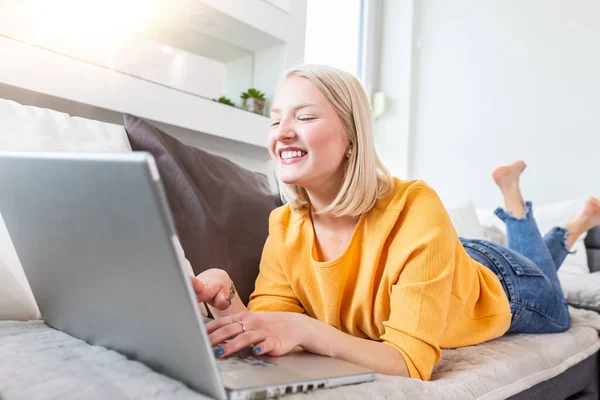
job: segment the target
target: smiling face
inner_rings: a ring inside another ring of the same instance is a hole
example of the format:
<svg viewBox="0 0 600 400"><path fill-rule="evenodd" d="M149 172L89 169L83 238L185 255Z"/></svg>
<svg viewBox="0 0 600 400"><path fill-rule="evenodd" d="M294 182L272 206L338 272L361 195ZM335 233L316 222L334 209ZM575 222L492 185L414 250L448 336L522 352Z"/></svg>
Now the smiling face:
<svg viewBox="0 0 600 400"><path fill-rule="evenodd" d="M271 114L272 123L268 139L268 146L270 154L277 166L280 179L287 184L298 185L310 190L314 188L337 187L341 184L344 173L345 155L348 148L348 140L341 120L334 107L320 90L305 77L291 76L283 81L276 93Z"/></svg>

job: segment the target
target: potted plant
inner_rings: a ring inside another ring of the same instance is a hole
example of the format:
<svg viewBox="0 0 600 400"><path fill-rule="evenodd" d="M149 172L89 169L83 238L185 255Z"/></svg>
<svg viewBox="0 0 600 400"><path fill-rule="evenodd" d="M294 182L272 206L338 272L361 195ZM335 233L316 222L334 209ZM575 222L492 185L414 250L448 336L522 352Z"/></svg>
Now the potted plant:
<svg viewBox="0 0 600 400"><path fill-rule="evenodd" d="M221 96L221 97L215 100L216 101L220 103L235 107L235 104L228 98L224 96Z"/></svg>
<svg viewBox="0 0 600 400"><path fill-rule="evenodd" d="M240 96L242 100L242 107L246 109L254 112L260 114L264 114L265 108L266 99L264 93L254 88L249 88L246 92L242 92Z"/></svg>

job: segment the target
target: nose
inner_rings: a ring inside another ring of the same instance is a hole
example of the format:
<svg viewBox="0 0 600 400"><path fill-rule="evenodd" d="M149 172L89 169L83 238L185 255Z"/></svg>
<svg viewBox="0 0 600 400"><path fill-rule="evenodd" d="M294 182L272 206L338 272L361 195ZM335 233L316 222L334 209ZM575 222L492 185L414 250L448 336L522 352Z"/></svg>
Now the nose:
<svg viewBox="0 0 600 400"><path fill-rule="evenodd" d="M279 124L275 132L275 139L280 142L288 142L296 137L296 134L293 128L293 124L286 119L282 119Z"/></svg>

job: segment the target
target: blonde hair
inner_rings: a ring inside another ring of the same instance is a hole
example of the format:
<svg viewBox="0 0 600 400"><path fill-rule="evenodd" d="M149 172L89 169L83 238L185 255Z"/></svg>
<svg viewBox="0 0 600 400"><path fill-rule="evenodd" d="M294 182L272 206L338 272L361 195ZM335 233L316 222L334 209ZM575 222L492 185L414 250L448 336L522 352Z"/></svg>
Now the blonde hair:
<svg viewBox="0 0 600 400"><path fill-rule="evenodd" d="M393 188L393 179L388 171L383 165L376 152L372 132L372 116L370 104L366 94L359 80L350 73L332 67L321 65L308 65L304 64L293 68L286 72L284 80L294 76L306 78L318 88L335 108L342 122L344 129L352 150L350 156L346 160L345 173L341 187L334 201L319 213L330 213L335 216L358 216L370 210L377 200L388 196ZM302 186L286 184L280 181L281 194L284 200L290 203L293 210L302 210L310 207L310 201L306 191Z"/></svg>

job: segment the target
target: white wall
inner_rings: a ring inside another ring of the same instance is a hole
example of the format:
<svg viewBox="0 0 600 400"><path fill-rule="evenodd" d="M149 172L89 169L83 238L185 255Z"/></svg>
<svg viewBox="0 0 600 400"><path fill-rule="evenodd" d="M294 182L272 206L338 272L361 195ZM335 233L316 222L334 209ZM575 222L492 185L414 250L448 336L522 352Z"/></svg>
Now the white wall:
<svg viewBox="0 0 600 400"><path fill-rule="evenodd" d="M358 71L358 59L361 18L361 0L308 0L306 13L305 62L309 64L324 64L347 71L356 75ZM334 29L332 29L332 16L335 16Z"/></svg>
<svg viewBox="0 0 600 400"><path fill-rule="evenodd" d="M593 0L562 1L558 0L489 0L484 2L473 0L455 0L450 3L444 0L386 0L384 4L383 56L381 88L390 98L391 112L379 123L376 137L384 159L395 174L405 177L423 179L433 186L448 204L471 196L479 208L498 205L501 199L490 178L490 172L495 166L518 159L527 160L529 168L523 178L523 189L526 197L539 204L589 194L600 195L600 130L600 2ZM414 39L400 23L412 20L409 14L414 3ZM409 85L403 80L413 64ZM413 49L405 50L410 41Z"/></svg>
<svg viewBox="0 0 600 400"><path fill-rule="evenodd" d="M241 93L246 91L249 87L253 87L253 65L254 63L252 54L245 57L239 58L225 63L227 78L224 83L224 88L223 95L227 96L236 106L241 107L242 100L240 96Z"/></svg>
<svg viewBox="0 0 600 400"><path fill-rule="evenodd" d="M254 87L265 93L267 100L266 108L267 112L266 114L269 115L276 88L283 76L286 67L284 67L284 56L286 51L285 46L274 47L254 53L254 75L253 77Z"/></svg>

